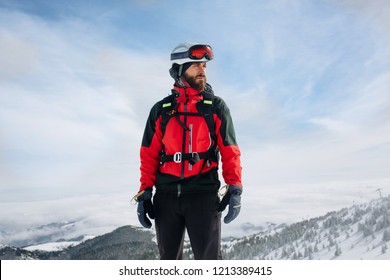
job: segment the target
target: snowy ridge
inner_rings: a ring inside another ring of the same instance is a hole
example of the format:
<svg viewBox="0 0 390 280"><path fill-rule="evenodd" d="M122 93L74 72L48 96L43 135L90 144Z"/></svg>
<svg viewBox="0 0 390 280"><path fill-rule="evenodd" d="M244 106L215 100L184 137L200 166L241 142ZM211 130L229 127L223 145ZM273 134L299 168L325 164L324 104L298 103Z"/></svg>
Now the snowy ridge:
<svg viewBox="0 0 390 280"><path fill-rule="evenodd" d="M276 230L272 233L268 232L263 232L239 239L231 240L223 245L223 249L226 259L346 259L350 260L355 259L390 259L390 253L388 249L390 238L390 197L385 197L365 204L357 205L334 212L330 212L324 216L304 221L287 226L285 228Z"/></svg>
<svg viewBox="0 0 390 280"><path fill-rule="evenodd" d="M156 244L151 240L155 237L152 232L138 227L128 226L123 226L109 233L86 240L76 245L63 248L56 250L58 246L65 246L70 244L66 241L52 242L27 247L28 250L20 248L8 246L0 249L0 260L25 260L30 259L53 260L105 260L128 259L158 259L158 254Z"/></svg>
<svg viewBox="0 0 390 280"><path fill-rule="evenodd" d="M28 246L22 249L24 249L28 251L36 251L34 250L46 251L50 252L55 251L61 251L67 248L72 246L76 246L87 240L92 239L96 236L88 235L87 236L83 236L79 241L65 241L51 242L40 244Z"/></svg>

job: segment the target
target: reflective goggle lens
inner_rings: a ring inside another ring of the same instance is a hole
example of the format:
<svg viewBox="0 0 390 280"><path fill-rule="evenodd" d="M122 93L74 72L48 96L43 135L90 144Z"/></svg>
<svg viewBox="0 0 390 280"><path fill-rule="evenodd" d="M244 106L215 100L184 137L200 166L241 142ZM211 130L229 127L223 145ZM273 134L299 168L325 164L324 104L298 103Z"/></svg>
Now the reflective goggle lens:
<svg viewBox="0 0 390 280"><path fill-rule="evenodd" d="M188 51L184 52L171 54L171 60L181 59L184 58L188 58L196 60L201 60L199 59L206 58L207 60L211 60L214 58L212 48L208 45L195 45L191 47L190 47Z"/></svg>
<svg viewBox="0 0 390 280"><path fill-rule="evenodd" d="M212 60L213 58L213 52L211 47L207 45L195 45L189 49L189 57L193 59L201 59L205 57L207 58L205 59Z"/></svg>

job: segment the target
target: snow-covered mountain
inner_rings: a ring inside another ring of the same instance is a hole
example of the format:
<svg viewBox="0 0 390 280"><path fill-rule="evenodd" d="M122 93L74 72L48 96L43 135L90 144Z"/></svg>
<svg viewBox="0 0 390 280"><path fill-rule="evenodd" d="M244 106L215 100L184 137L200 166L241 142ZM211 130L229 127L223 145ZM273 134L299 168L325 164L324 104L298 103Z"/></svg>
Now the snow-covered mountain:
<svg viewBox="0 0 390 280"><path fill-rule="evenodd" d="M45 251L49 248L56 248L60 245L65 245L64 241L46 243L35 246L30 246L23 248L12 247L8 246L0 247L0 259L44 259L77 260L107 260L130 259L158 259L158 254L153 232L142 228L130 226L125 226L117 229L112 232L90 239L73 246L70 246L61 250Z"/></svg>
<svg viewBox="0 0 390 280"><path fill-rule="evenodd" d="M278 225L270 223L262 227L249 224L243 225L249 229L259 229L257 233L240 238L225 238L222 243L222 247L224 259L362 259L390 259L390 252L388 248L390 244L390 196L329 213L323 216L299 222L289 225L284 224ZM125 226L103 235L95 237L81 237L77 240L61 240L32 245L22 248L0 245L0 259L159 259L153 231L131 226ZM185 243L185 258L191 259L192 255L189 242ZM52 226L68 228L72 223L60 223Z"/></svg>
<svg viewBox="0 0 390 280"><path fill-rule="evenodd" d="M269 230L260 232L240 239L232 239L224 243L223 250L227 259L350 259L390 259L389 243L390 239L390 196L366 203L326 214L320 217Z"/></svg>

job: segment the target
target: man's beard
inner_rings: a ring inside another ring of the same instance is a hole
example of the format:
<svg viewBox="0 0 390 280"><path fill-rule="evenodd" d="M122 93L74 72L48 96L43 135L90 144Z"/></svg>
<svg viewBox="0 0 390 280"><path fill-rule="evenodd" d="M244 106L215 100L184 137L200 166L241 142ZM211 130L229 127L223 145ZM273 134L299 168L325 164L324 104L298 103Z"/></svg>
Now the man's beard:
<svg viewBox="0 0 390 280"><path fill-rule="evenodd" d="M205 75L203 80L196 80L196 76L194 77L189 77L189 76L185 74L183 75L188 84L194 89L198 91L203 91L206 85L206 77Z"/></svg>

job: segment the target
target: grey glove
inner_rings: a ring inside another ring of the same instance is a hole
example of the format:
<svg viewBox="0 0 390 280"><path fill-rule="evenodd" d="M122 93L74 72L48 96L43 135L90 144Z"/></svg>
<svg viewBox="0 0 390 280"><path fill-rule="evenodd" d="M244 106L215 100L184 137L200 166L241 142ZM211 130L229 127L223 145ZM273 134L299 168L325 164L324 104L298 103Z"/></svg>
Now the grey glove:
<svg viewBox="0 0 390 280"><path fill-rule="evenodd" d="M217 209L217 211L221 212L225 210L226 206L229 205L229 208L228 213L224 218L224 222L227 224L234 220L238 215L240 213L241 205L241 200L242 188L237 186L231 185L228 188L227 192L224 196Z"/></svg>
<svg viewBox="0 0 390 280"><path fill-rule="evenodd" d="M150 220L148 219L150 218L153 219L155 218L154 208L151 200L152 196L152 188L146 188L142 194L136 197L136 201L138 202L137 212L139 221L143 227L147 228L151 228L152 224ZM146 214L148 214L149 218L147 216Z"/></svg>

